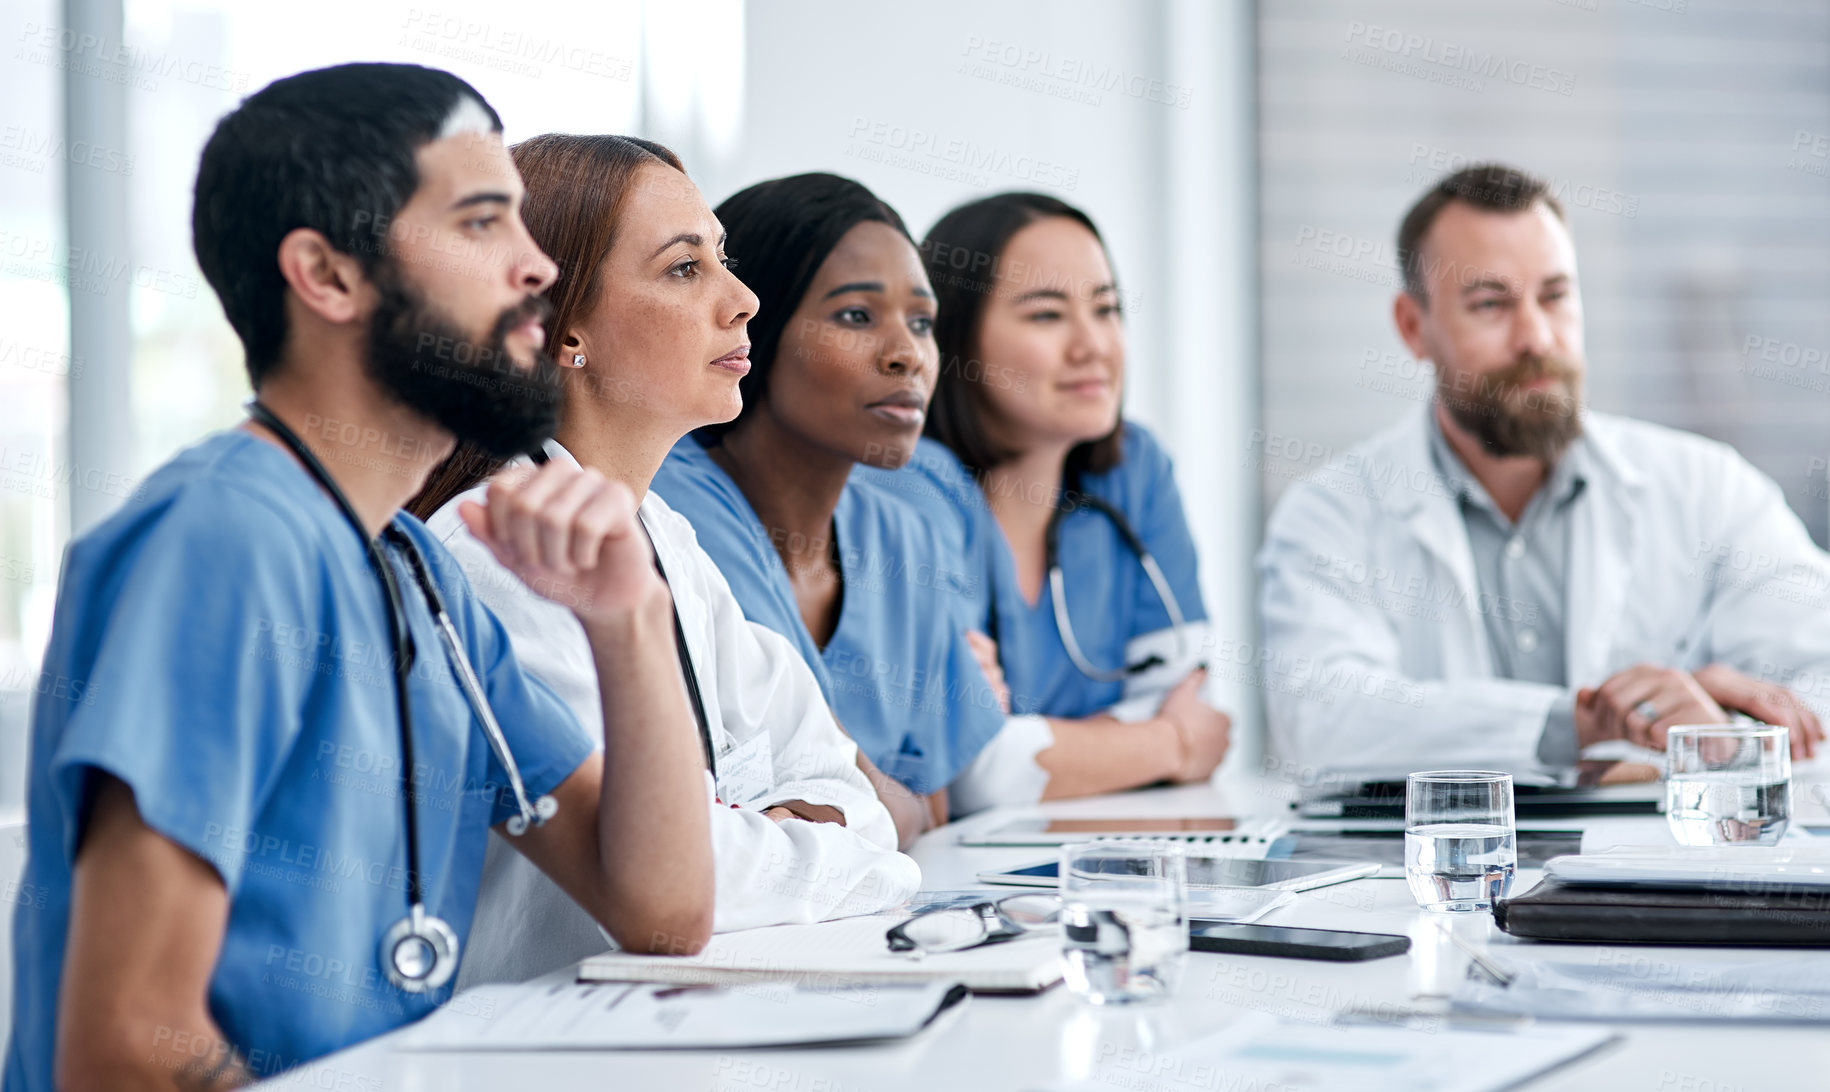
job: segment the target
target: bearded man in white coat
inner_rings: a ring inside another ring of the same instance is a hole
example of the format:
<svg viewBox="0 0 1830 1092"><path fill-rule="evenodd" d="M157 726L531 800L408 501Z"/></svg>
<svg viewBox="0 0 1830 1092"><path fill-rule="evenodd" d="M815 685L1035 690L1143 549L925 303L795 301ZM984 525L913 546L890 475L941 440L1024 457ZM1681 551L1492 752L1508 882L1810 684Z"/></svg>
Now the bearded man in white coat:
<svg viewBox="0 0 1830 1092"><path fill-rule="evenodd" d="M1285 764L1313 775L1387 775L1425 768L1486 767L1526 774L1603 773L1610 761L1660 750L1672 725L1726 721L1737 713L1789 727L1794 757L1814 755L1830 705L1830 558L1815 546L1774 483L1728 446L1688 433L1584 408L1584 328L1575 252L1562 208L1547 183L1509 167L1483 163L1444 177L1409 210L1397 239L1405 286L1394 302L1395 326L1411 353L1435 367L1436 397L1393 427L1290 487L1273 514L1259 559L1267 709L1273 747Z"/></svg>

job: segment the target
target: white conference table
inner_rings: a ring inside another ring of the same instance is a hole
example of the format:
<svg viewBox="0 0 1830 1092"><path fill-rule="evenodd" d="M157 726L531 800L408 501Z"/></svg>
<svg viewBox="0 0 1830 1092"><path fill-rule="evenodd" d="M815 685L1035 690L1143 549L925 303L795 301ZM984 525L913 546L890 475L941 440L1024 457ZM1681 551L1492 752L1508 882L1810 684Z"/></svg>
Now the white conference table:
<svg viewBox="0 0 1830 1092"><path fill-rule="evenodd" d="M1175 998L1158 1006L1101 1008L1084 1004L1061 986L1034 997L974 997L908 1041L858 1047L740 1051L496 1052L398 1052L387 1035L279 1076L271 1087L359 1092L646 1089L716 1092L863 1092L1028 1089L1087 1079L1118 1090L1233 1092L1184 1047L1250 1012L1322 1024L1343 1008L1389 1015L1415 1007L1465 973L1467 958L1413 902L1403 879L1365 879L1304 893L1263 919L1263 923L1408 934L1413 948L1403 956L1345 964L1190 952ZM1830 1087L1830 1027L1621 1024L1617 1042L1529 1083L1529 1089L1603 1089L1613 1092L1746 1092ZM1289 786L1251 776L1228 776L1211 785L1163 789L1040 806L1040 812L1062 816L1207 815L1288 816ZM956 843L961 831L990 820L979 815L927 834L914 849L927 889L977 888L976 873L1047 857L1049 849L965 848ZM1785 951L1524 944L1498 933L1488 917L1456 917L1455 935L1505 956L1552 950L1562 959L1604 959L1624 953L1651 961L1726 962L1787 958ZM1663 816L1587 820L1584 846L1670 841ZM1825 822L1830 771L1797 767L1793 794L1796 822ZM1520 893L1540 877L1524 870L1513 890ZM1207 1083L1177 1083L1177 1072ZM1526 821L1526 828L1563 825Z"/></svg>

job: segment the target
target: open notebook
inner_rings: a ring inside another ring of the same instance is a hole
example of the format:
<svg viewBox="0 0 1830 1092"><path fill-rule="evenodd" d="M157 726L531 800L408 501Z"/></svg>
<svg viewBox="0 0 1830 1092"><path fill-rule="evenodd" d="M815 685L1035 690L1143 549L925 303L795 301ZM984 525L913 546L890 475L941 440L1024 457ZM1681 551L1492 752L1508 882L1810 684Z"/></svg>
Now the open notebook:
<svg viewBox="0 0 1830 1092"><path fill-rule="evenodd" d="M850 1043L902 1038L915 1034L964 997L964 988L945 983L801 990L781 983L759 983L745 987L710 987L612 983L575 983L554 975L532 983L484 985L464 992L404 1033L395 1045L404 1050L509 1051L649 1049L740 1049L772 1046Z"/></svg>
<svg viewBox="0 0 1830 1092"><path fill-rule="evenodd" d="M958 843L967 846L1056 846L1082 842L1120 839L1172 841L1198 845L1203 854L1263 858L1270 852L1276 840L1288 830L1287 825L1271 820L1238 819L1229 817L1134 817L1078 818L1020 814L1005 820L972 828L958 835Z"/></svg>
<svg viewBox="0 0 1830 1092"><path fill-rule="evenodd" d="M815 987L846 985L884 985L938 981L959 982L975 993L1034 993L1058 983L1063 973L1056 931L1042 930L1037 935L966 951L916 958L888 950L884 933L907 914L894 914L852 918L818 924L777 926L716 935L701 953L691 956L652 956L613 951L584 961L577 972L579 981L630 981L706 985L732 985L768 981Z"/></svg>

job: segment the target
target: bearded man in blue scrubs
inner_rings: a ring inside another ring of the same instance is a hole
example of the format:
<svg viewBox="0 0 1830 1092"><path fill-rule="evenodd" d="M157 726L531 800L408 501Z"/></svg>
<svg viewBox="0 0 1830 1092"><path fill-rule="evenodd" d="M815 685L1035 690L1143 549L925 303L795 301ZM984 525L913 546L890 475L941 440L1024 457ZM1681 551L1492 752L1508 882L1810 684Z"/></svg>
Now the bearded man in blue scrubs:
<svg viewBox="0 0 1830 1092"><path fill-rule="evenodd" d="M701 750L671 638L671 603L624 487L559 462L500 482L465 518L516 577L578 613L602 678L605 748L598 753L559 699L519 668L505 634L440 545L399 508L460 439L504 455L532 449L553 429L559 392L542 325L555 266L530 240L518 214L523 190L492 109L461 79L414 65L352 65L299 74L263 89L222 120L203 152L192 223L198 259L243 344L261 419L203 440L154 473L122 510L70 546L43 671L80 682L38 701L30 746L28 900L16 909L16 1025L5 1064L5 1092L231 1087L299 1064L413 1020L442 1002L469 926L489 827L527 815L510 773L518 766L529 799L550 795L558 810L511 841L564 888L626 949L694 952L711 932L712 868ZM441 919L446 950L391 947L397 929ZM483 705L493 709L510 762L486 738ZM451 616L450 642L434 621L435 597Z"/></svg>

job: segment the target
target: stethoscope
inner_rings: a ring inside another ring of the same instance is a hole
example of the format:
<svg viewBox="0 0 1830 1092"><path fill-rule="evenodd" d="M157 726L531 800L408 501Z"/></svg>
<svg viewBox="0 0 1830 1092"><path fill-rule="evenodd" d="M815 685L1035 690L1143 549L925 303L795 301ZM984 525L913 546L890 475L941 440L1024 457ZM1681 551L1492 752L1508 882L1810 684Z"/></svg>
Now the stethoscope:
<svg viewBox="0 0 1830 1092"><path fill-rule="evenodd" d="M332 499L362 539L384 589L395 656L395 687L402 756L402 798L405 815L408 914L385 929L379 943L380 962L387 981L402 992L420 993L438 989L451 980L458 968L459 940L451 925L426 910L419 866L416 813L413 801L413 738L408 683L415 652L399 583L381 543L384 538L403 552L432 615L464 695L510 783L520 813L505 822L508 833L517 837L555 816L558 802L549 794L530 803L522 776L421 554L407 535L391 522L380 537L370 537L356 511L320 461L288 426L256 399L246 406L251 418L275 433Z"/></svg>
<svg viewBox="0 0 1830 1092"><path fill-rule="evenodd" d="M1077 670L1090 679L1100 682L1120 681L1166 663L1162 655L1154 654L1114 669L1103 669L1091 663L1078 644L1066 605L1065 580L1059 558L1060 526L1069 514L1081 508L1106 516L1129 549L1134 553L1168 613L1175 640L1177 662L1184 662L1188 652L1187 627L1178 600L1156 560L1121 512L1109 502L1078 489L1072 489L1065 494L1066 498L1051 514L1045 533L1045 564L1053 614L1067 655Z"/></svg>

